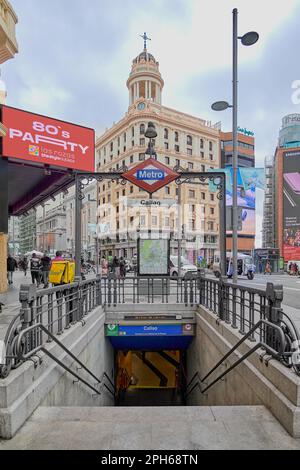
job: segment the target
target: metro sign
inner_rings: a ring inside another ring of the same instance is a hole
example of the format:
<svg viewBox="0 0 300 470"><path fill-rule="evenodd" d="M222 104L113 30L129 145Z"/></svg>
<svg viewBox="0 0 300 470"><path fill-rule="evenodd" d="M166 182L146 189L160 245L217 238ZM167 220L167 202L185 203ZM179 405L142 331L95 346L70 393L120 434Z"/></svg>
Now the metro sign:
<svg viewBox="0 0 300 470"><path fill-rule="evenodd" d="M151 194L165 186L169 184L180 176L179 174L163 164L151 158L136 166L127 172L122 175L123 178L131 182L135 185L146 191Z"/></svg>

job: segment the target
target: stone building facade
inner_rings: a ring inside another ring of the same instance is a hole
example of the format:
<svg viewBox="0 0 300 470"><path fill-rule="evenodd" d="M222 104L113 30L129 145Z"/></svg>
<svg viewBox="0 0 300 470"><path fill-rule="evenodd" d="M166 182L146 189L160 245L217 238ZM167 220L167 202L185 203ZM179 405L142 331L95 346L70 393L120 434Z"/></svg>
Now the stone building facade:
<svg viewBox="0 0 300 470"><path fill-rule="evenodd" d="M153 122L158 135L154 143L157 160L171 168L178 167L183 170L198 171L209 171L220 168L220 131L218 126L213 126L205 120L162 105L162 95L164 83L159 70L159 64L145 48L133 61L131 72L127 84L129 95L129 107L124 117L96 140L96 171L107 172L125 167L129 169L148 158L146 151L149 142L144 135L149 122ZM128 182L125 186L112 182L104 181L98 184L98 227L102 254L107 255L111 252L116 255L131 258L136 252L137 238L151 232L151 237L164 236L171 238L171 253L176 255L178 232L178 207L174 209L174 205L178 200L178 187L174 182L153 194L153 201L169 201L169 208L165 211L159 211L157 207L141 206L141 200L148 200L150 195ZM219 202L215 194L210 194L208 184L198 184L190 182L181 186L181 212L183 239L183 254L194 263L200 255L209 263L219 245Z"/></svg>

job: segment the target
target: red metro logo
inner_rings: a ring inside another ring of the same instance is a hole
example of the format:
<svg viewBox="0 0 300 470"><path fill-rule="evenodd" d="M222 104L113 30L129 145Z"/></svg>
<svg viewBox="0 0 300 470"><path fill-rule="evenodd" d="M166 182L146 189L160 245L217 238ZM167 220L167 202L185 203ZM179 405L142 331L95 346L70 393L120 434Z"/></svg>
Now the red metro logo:
<svg viewBox="0 0 300 470"><path fill-rule="evenodd" d="M88 128L42 116L30 113L20 110L3 106L2 109L2 120L3 124L7 129L7 135L3 139L3 156L10 158L32 161L32 162L54 166L61 166L67 168L86 171L94 171L95 143L95 135L94 130Z"/></svg>
<svg viewBox="0 0 300 470"><path fill-rule="evenodd" d="M134 184L139 187L151 194L163 187L169 184L173 181L179 177L179 174L172 170L168 167L161 163L156 160L149 158L149 159L138 165L134 167L130 170L122 175L124 179L126 179Z"/></svg>

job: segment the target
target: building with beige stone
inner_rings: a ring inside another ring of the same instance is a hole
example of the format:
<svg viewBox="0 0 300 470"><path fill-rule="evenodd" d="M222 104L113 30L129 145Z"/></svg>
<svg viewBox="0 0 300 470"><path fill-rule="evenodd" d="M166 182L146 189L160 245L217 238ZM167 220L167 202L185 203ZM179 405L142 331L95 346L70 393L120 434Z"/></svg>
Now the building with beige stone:
<svg viewBox="0 0 300 470"><path fill-rule="evenodd" d="M16 38L15 28L18 21L18 18L11 5L7 0L0 0L0 64L14 57L14 56L18 51L18 46ZM7 288L7 275L6 268L8 237L8 233L1 230L0 226L0 293L6 292ZM6 90L1 87L0 96L0 102L3 103L6 96ZM2 124L0 122L0 136L5 136L6 131Z"/></svg>
<svg viewBox="0 0 300 470"><path fill-rule="evenodd" d="M127 82L129 94L129 107L124 117L96 140L96 172L108 172L112 170L119 170L123 167L131 168L148 157L144 154L149 143L144 134L149 122L153 122L158 135L154 143L158 161L171 168L179 167L183 170L196 171L208 171L220 168L220 130L218 125L213 126L205 120L162 105L164 82L159 70L159 64L146 48L133 61L130 75ZM136 251L136 238L149 235L153 237L162 236L171 238L171 254L176 255L179 232L183 233L182 249L184 255L194 262L201 256L209 263L219 245L219 202L215 194L210 193L208 184L185 183L181 187L181 215L176 205L179 189L175 182L154 193L151 208L140 201L149 201L149 194L130 183L125 185L106 181L98 183L98 229L101 242L101 254L107 255L111 252L116 255L131 258ZM157 207L154 201L169 201L169 206ZM178 217L182 222L182 229L178 231Z"/></svg>
<svg viewBox="0 0 300 470"><path fill-rule="evenodd" d="M86 185L83 191L84 194L84 198L82 202L81 219L81 227L82 247L81 256L86 260L90 259L96 262L97 258L96 252L97 242L96 238L97 230L97 184L95 180L90 183L91 184ZM75 186L73 186L68 189L68 195L66 195L64 204L66 209L66 223L65 227L66 231L66 252L69 254L74 256L75 252Z"/></svg>

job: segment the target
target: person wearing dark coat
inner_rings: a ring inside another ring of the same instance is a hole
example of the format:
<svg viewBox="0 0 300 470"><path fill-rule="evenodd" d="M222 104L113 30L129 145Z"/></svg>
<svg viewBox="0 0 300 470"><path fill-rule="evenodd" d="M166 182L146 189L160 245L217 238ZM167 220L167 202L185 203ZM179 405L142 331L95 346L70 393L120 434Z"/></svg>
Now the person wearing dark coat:
<svg viewBox="0 0 300 470"><path fill-rule="evenodd" d="M9 285L13 284L13 274L14 272L17 268L17 263L15 259L10 255L8 255L7 262L7 271L8 281Z"/></svg>
<svg viewBox="0 0 300 470"><path fill-rule="evenodd" d="M40 281L40 270L41 264L39 259L35 253L33 253L30 262L30 268L32 280L32 284L37 284L37 287L39 287Z"/></svg>
<svg viewBox="0 0 300 470"><path fill-rule="evenodd" d="M51 258L46 254L48 253L44 253L44 255L41 259L41 273L44 286L44 288L47 288L49 284L49 276L51 268Z"/></svg>

